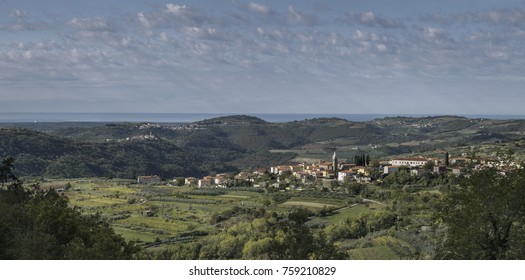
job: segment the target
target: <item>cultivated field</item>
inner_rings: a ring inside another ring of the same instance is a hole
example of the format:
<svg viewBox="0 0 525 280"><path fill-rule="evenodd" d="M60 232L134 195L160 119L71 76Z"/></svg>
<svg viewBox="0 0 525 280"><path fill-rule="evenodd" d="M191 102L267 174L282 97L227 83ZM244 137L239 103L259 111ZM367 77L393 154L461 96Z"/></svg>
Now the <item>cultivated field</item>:
<svg viewBox="0 0 525 280"><path fill-rule="evenodd" d="M303 207L315 213L322 210L331 209L331 214L323 217L315 216L310 219L310 223L321 224L325 226L374 212L383 207L373 204L349 204L349 198L343 195L339 198L302 194L293 195L286 201L278 203L272 200L272 194L260 189L245 190L225 189L201 189L185 186L181 187L164 185L139 185L129 180L81 179L48 181L41 184L44 189L52 188L59 189L63 186L70 185L62 193L69 198L71 206L79 208L84 214L99 214L111 223L116 233L120 234L128 240L133 240L151 250L158 250L164 248L170 248L173 244L196 241L199 237L188 233L199 232L203 235L214 230L214 225L211 220L212 214L226 211L235 207L264 207L268 212L272 211L284 213L295 207ZM356 249L350 249L351 255L361 259L366 252L357 253ZM397 258L395 254L387 254L386 258Z"/></svg>

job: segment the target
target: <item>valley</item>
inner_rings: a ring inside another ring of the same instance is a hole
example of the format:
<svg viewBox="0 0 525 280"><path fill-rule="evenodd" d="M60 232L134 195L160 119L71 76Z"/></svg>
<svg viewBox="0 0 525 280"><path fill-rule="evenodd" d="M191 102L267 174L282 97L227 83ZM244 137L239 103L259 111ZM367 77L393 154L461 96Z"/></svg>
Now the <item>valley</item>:
<svg viewBox="0 0 525 280"><path fill-rule="evenodd" d="M229 116L182 124L142 123L52 124L0 124L0 157L15 157L15 172L27 186L36 186L46 192L53 190L68 199L69 205L86 215L98 215L110 224L115 232L142 249L135 257L141 259L432 259L441 257L441 247L447 239L447 230L439 215L446 197L479 170L496 168L500 173L511 174L520 169L525 156L525 121L476 119L450 116L419 118L391 117L364 122L353 122L337 118L315 119L285 123L270 123L251 116ZM395 166L392 162L405 160L422 161L418 166ZM337 152L338 161L330 161Z"/></svg>

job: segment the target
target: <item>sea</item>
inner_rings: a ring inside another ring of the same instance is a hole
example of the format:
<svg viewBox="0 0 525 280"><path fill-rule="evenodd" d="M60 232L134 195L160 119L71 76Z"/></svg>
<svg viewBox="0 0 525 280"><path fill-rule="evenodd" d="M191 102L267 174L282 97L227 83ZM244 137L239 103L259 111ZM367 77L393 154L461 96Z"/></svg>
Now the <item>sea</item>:
<svg viewBox="0 0 525 280"><path fill-rule="evenodd" d="M144 122L167 123L188 123L222 116L239 115L238 113L0 113L0 122L7 123L53 122ZM404 116L405 117L417 117L438 116L440 115L410 114L314 114L310 113L304 114L278 114L244 113L243 115L255 116L268 122L279 123L298 121L317 118L330 118L334 117L359 122L368 121L390 117ZM461 116L474 119L499 119L497 120L525 119L525 115L488 115L458 114L457 116Z"/></svg>

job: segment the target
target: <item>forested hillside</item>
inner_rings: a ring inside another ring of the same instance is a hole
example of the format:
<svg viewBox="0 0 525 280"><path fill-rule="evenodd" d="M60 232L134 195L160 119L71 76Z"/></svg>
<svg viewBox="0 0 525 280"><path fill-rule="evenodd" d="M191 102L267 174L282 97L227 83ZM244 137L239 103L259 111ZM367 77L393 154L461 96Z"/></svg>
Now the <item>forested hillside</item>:
<svg viewBox="0 0 525 280"><path fill-rule="evenodd" d="M191 154L183 151L172 143L159 139L147 141L132 141L117 143L94 143L73 141L66 139L62 139L42 133L24 129L0 129L0 150L1 157L13 156L17 158L17 174L29 176L39 176L69 178L76 177L110 177L131 178L145 174L157 174L167 176L172 176L182 174L191 174L200 175L204 172L199 165L197 158Z"/></svg>
<svg viewBox="0 0 525 280"><path fill-rule="evenodd" d="M166 178L177 176L201 176L207 174L258 168L310 159L327 159L336 148L342 158L352 159L356 155L364 152L377 159L394 155L442 153L443 149L460 154L484 153L488 155L507 152L519 154L524 146L525 121L519 120L488 120L449 116L418 118L399 117L379 119L367 122L353 122L336 118L311 119L286 123L269 123L252 116L228 116L186 124L125 123L90 125L43 124L31 126L44 132L19 128L0 128L0 157L13 156L17 158L19 175L57 177L89 177L93 176L131 178L141 175L156 174ZM492 148L491 144L503 142L508 144Z"/></svg>

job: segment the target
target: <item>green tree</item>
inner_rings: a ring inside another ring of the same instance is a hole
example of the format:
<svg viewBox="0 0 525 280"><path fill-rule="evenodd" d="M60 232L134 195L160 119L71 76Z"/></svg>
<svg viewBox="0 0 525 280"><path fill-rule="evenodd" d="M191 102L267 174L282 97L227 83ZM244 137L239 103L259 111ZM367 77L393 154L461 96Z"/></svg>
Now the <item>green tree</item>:
<svg viewBox="0 0 525 280"><path fill-rule="evenodd" d="M494 169L474 173L470 178L464 180L459 187L451 190L446 196L443 204L438 215L448 227L448 235L437 257L445 259L521 259L525 258L525 238L523 234L525 230L525 169L517 170L503 176Z"/></svg>
<svg viewBox="0 0 525 280"><path fill-rule="evenodd" d="M427 171L432 171L435 165L433 161L429 161L423 165L423 169Z"/></svg>
<svg viewBox="0 0 525 280"><path fill-rule="evenodd" d="M185 182L185 178L183 177L177 177L175 180L176 187L177 186L184 186Z"/></svg>
<svg viewBox="0 0 525 280"><path fill-rule="evenodd" d="M366 185L359 183L350 181L348 177L346 177L345 180L344 185L346 188L347 192L353 195L359 195L366 187Z"/></svg>
<svg viewBox="0 0 525 280"><path fill-rule="evenodd" d="M59 195L53 191L42 191L37 185L26 189L12 172L13 168L13 159L3 160L0 166L0 181L5 182L10 181L6 189L0 189L0 259L130 259L139 249L132 243L127 243L121 236L116 234L106 221L102 220L100 216L96 215L87 216L82 214L76 209L69 207L67 198Z"/></svg>
<svg viewBox="0 0 525 280"><path fill-rule="evenodd" d="M361 155L355 155L354 158L354 163L359 166L368 166L370 163L370 157L368 154L366 155L363 153L359 154Z"/></svg>
<svg viewBox="0 0 525 280"><path fill-rule="evenodd" d="M4 159L3 159L0 165L0 182L2 186L10 181L18 180L17 179L17 178L14 174L14 158L12 157L8 157Z"/></svg>
<svg viewBox="0 0 525 280"><path fill-rule="evenodd" d="M270 259L269 255L273 248L273 239L268 236L257 240L253 239L246 242L243 249L243 259L259 259L266 260Z"/></svg>
<svg viewBox="0 0 525 280"><path fill-rule="evenodd" d="M273 236L273 249L270 255L270 259L298 259L302 260L311 259L342 259L346 256L337 250L332 242L328 241L324 233L315 234L305 224L312 213L308 210L303 208L293 208L284 219L280 221L275 225L277 230Z"/></svg>

